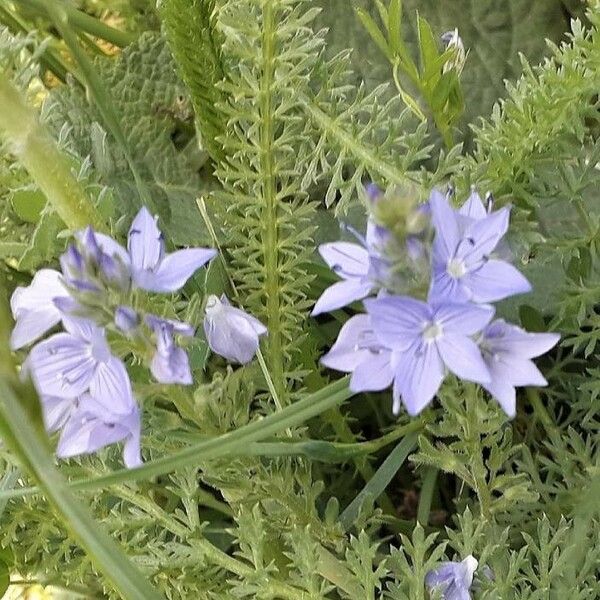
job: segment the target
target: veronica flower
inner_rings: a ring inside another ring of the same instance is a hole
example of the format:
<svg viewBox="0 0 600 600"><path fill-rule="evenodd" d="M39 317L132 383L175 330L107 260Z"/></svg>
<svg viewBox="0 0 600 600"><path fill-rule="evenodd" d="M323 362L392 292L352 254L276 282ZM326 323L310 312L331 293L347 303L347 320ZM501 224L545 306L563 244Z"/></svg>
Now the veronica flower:
<svg viewBox="0 0 600 600"><path fill-rule="evenodd" d="M436 232L433 249L432 281L429 298L454 302L490 302L500 300L515 294L531 291L531 285L516 268L507 262L489 257L508 229L509 217L509 208L503 208L462 227L460 217L450 206L446 197L435 190L430 199L432 218Z"/></svg>
<svg viewBox="0 0 600 600"><path fill-rule="evenodd" d="M479 345L485 362L491 375L490 381L482 385L499 402L508 417L514 417L516 413L516 395L515 386L544 386L548 383L541 373L530 359L542 355L558 343L560 335L551 333L529 333L524 330L501 319L497 319L490 324L483 330Z"/></svg>
<svg viewBox="0 0 600 600"><path fill-rule="evenodd" d="M388 239L389 233L386 229L369 220L367 226L367 233L365 238L350 227L346 227L358 240L360 244L345 241L333 242L320 245L319 250L320 255L328 265L343 280L330 286L325 290L317 301L311 315L314 316L341 308L353 302L363 299L376 290L389 275L389 265L383 256L383 250Z"/></svg>
<svg viewBox="0 0 600 600"><path fill-rule="evenodd" d="M142 206L131 226L128 237L128 249L131 262L131 268L133 280L136 286L147 291L162 292L174 292L181 288L193 274L197 270L214 257L218 251L213 249L199 248L192 248L179 250L169 254L165 253L163 236L156 223L156 218L152 216L146 208Z"/></svg>
<svg viewBox="0 0 600 600"><path fill-rule="evenodd" d="M380 343L374 333L369 315L361 314L349 319L342 327L335 343L327 354L321 358L321 363L329 368L344 372L351 373L350 389L355 392L366 391L379 391L389 387L392 383L394 375L391 365L391 351Z"/></svg>
<svg viewBox="0 0 600 600"><path fill-rule="evenodd" d="M232 306L224 294L220 299L214 295L208 297L205 311L204 326L207 341L212 351L235 363L246 364L252 360L259 348L259 336L267 334L267 329L259 320L240 309Z"/></svg>
<svg viewBox="0 0 600 600"><path fill-rule="evenodd" d="M192 337L196 330L189 324L175 320L158 317L154 315L147 315L145 321L155 334L156 348L151 364L151 371L156 380L162 383L189 385L193 382L188 356L184 349L178 346L175 342L174 336L178 334L187 337Z"/></svg>
<svg viewBox="0 0 600 600"><path fill-rule="evenodd" d="M62 427L62 431L57 448L57 456L63 458L92 453L106 446L124 440L124 464L129 468L141 465L140 446L141 421L138 407L133 397L130 381L124 365L120 362L113 372L113 377L102 386L98 387L74 400ZM42 405L47 411L48 399L42 398Z"/></svg>
<svg viewBox="0 0 600 600"><path fill-rule="evenodd" d="M36 273L30 285L26 287L17 287L10 298L11 310L16 323L11 335L10 341L11 349L15 350L23 347L38 339L61 320L61 313L53 301L58 298L68 298L68 293L62 282L61 275L57 270L43 269Z"/></svg>
<svg viewBox="0 0 600 600"><path fill-rule="evenodd" d="M463 379L479 383L489 383L491 379L488 368L483 360L477 344L469 337L481 331L492 319L494 312L493 307L453 303L439 304L425 303L409 297L390 296L382 298L364 300L375 335L381 345L392 350L391 366L394 372L394 412L398 413L401 398L410 415L417 415L435 396L448 370Z"/></svg>
<svg viewBox="0 0 600 600"><path fill-rule="evenodd" d="M469 555L462 562L445 562L435 569L427 573L425 580L427 587L440 593L443 600L471 600L471 595L469 591L473 581L474 574L478 566L478 562L473 556Z"/></svg>
<svg viewBox="0 0 600 600"><path fill-rule="evenodd" d="M89 389L94 396L108 389L114 388L114 382L124 368L120 360L112 354L105 338L104 330L85 320L63 317L63 322L66 332L56 334L38 344L32 350L26 362L39 394L61 398L77 398Z"/></svg>

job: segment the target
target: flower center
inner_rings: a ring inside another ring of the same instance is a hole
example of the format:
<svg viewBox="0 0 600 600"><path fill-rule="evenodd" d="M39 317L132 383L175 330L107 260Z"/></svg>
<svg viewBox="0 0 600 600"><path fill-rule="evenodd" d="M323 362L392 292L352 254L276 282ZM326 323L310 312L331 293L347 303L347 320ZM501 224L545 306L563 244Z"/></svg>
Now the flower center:
<svg viewBox="0 0 600 600"><path fill-rule="evenodd" d="M424 326L422 335L425 341L428 342L434 341L442 335L443 331L442 327L439 323L435 322L429 322Z"/></svg>
<svg viewBox="0 0 600 600"><path fill-rule="evenodd" d="M447 267L447 273L453 278L458 279L462 277L466 274L466 268L465 264L462 259L454 258L448 262Z"/></svg>

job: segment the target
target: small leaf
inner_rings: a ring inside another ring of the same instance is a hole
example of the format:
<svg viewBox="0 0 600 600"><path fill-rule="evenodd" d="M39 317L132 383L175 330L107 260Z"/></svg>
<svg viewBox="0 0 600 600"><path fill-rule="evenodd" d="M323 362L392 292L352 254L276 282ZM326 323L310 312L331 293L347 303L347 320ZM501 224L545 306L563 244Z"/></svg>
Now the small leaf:
<svg viewBox="0 0 600 600"><path fill-rule="evenodd" d="M439 53L437 43L429 23L417 13L418 36L420 57L421 61L421 77L422 81L426 81L432 79L436 72L436 66Z"/></svg>
<svg viewBox="0 0 600 600"><path fill-rule="evenodd" d="M362 24L365 28L373 40L379 48L389 60L392 60L392 54L385 38L373 19L367 12L357 7L355 11Z"/></svg>
<svg viewBox="0 0 600 600"><path fill-rule="evenodd" d="M389 10L388 27L390 46L394 53L400 53L399 48L402 38L401 26L402 14L402 0L391 0Z"/></svg>
<svg viewBox="0 0 600 600"><path fill-rule="evenodd" d="M39 189L20 189L12 193L11 201L13 209L17 216L24 221L31 223L35 223L39 222L43 208L46 204L46 197Z"/></svg>
<svg viewBox="0 0 600 600"><path fill-rule="evenodd" d="M527 305L521 305L519 308L519 316L521 324L527 331L536 332L543 332L548 331L542 315L538 310L531 306Z"/></svg>

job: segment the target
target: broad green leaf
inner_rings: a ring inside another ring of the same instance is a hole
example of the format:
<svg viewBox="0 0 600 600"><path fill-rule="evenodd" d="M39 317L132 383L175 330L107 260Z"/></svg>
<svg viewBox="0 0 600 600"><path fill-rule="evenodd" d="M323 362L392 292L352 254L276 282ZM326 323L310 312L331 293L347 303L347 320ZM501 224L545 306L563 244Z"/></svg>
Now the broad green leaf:
<svg viewBox="0 0 600 600"><path fill-rule="evenodd" d="M21 189L13 192L11 199L13 209L18 217L27 222L32 223L37 223L40 219L42 210L46 204L46 197L39 189Z"/></svg>
<svg viewBox="0 0 600 600"><path fill-rule="evenodd" d="M145 33L116 58L100 58L95 61L95 68L105 88L110 90L112 103L141 176L152 197L161 219L161 226L167 240L177 245L208 245L209 237L195 203L196 197L212 187L211 176L202 171L206 156L199 149L194 130L193 113L183 85L177 76L174 63L164 39L153 33ZM137 193L135 183L121 148L103 128L101 114L87 101L84 91L76 86L64 86L53 91L46 100L49 123L57 135L67 122L70 126L66 139L81 157L90 157L97 182L112 189L114 193L114 201L120 214L126 213L128 223L137 210Z"/></svg>

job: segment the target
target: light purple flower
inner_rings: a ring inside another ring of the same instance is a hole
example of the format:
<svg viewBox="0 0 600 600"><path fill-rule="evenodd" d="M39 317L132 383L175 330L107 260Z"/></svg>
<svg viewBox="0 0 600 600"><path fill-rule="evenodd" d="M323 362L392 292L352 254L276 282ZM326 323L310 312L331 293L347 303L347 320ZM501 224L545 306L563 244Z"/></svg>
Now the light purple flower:
<svg viewBox="0 0 600 600"><path fill-rule="evenodd" d="M343 372L352 373L350 388L353 392L383 390L392 384L394 373L391 366L391 351L380 343L374 333L369 315L361 314L349 319L342 327L335 343L327 354L321 358L321 363L326 367Z"/></svg>
<svg viewBox="0 0 600 600"><path fill-rule="evenodd" d="M493 307L456 303L434 304L422 302L409 297L397 296L364 300L376 337L383 346L392 350L392 368L394 372L394 411L398 412L401 398L410 415L415 415L422 411L436 394L446 374L446 368L462 379L479 383L489 383L490 374L477 345L470 337L483 329L492 319L494 312Z"/></svg>
<svg viewBox="0 0 600 600"><path fill-rule="evenodd" d="M488 302L497 301L513 295L530 291L531 286L524 276L513 266L505 261L489 257L508 229L509 217L509 209L505 207L482 218L473 218L473 221L465 226L465 215L460 215L451 208L447 198L439 192L434 190L430 199L432 218L436 232L433 249L432 281L429 298L434 300L456 302ZM465 212L480 211L477 206L469 206Z"/></svg>
<svg viewBox="0 0 600 600"><path fill-rule="evenodd" d="M92 453L108 445L124 440L123 456L125 465L130 468L141 465L140 443L141 421L138 407L133 397L130 381L124 366L121 362L114 371L113 376L104 386L95 389L93 393L86 393L74 400L63 426L57 449L57 456L63 458ZM48 400L42 399L42 405L46 407Z"/></svg>
<svg viewBox="0 0 600 600"><path fill-rule="evenodd" d="M156 220L145 207L141 208L131 226L128 238L128 246L133 280L136 286L147 291L162 292L174 292L181 288L193 274L197 270L214 257L218 253L215 249L197 248L182 249L169 254L165 254L164 242L162 234L158 228Z"/></svg>
<svg viewBox="0 0 600 600"><path fill-rule="evenodd" d="M35 341L58 323L61 319L61 313L53 301L58 298L68 298L68 293L62 281L61 274L57 271L49 269L42 269L36 273L30 285L26 287L17 287L13 293L10 302L12 313L16 323L11 335L10 343L12 351L21 348Z"/></svg>
<svg viewBox="0 0 600 600"><path fill-rule="evenodd" d="M42 414L45 427L48 433L54 433L63 427L68 420L71 413L76 406L77 402L77 398L62 398L54 396L47 396L41 395L40 400L42 408Z"/></svg>
<svg viewBox="0 0 600 600"><path fill-rule="evenodd" d="M155 334L156 348L151 364L151 372L159 383L191 385L193 381L187 353L175 343L174 335L178 334L187 337L193 337L195 330L191 325L176 320L160 318L154 315L147 315L145 321Z"/></svg>
<svg viewBox="0 0 600 600"><path fill-rule="evenodd" d="M474 574L478 566L478 562L473 556L469 555L462 562L445 562L435 569L427 573L425 580L426 585L430 590L440 592L442 600L471 600L470 588L472 584Z"/></svg>
<svg viewBox="0 0 600 600"><path fill-rule="evenodd" d="M323 244L319 247L319 252L326 263L342 280L328 287L322 294L317 301L311 315L315 316L341 308L355 301L363 299L371 293L375 288L374 284L371 280L370 275L371 266L369 254L366 248L354 243L341 241Z"/></svg>
<svg viewBox="0 0 600 600"><path fill-rule="evenodd" d="M114 382L123 368L121 361L110 353L110 349L106 341L104 331L88 321L63 316L63 322L66 332L56 334L36 345L31 351L26 363L37 390L42 395L63 398L75 398L89 390L95 396L107 389L114 389Z"/></svg>
<svg viewBox="0 0 600 600"><path fill-rule="evenodd" d="M220 299L214 295L210 295L207 300L204 322L204 330L209 347L214 352L234 363L247 364L254 358L259 346L259 336L267 334L267 328L257 319L241 309L232 306L224 294Z"/></svg>
<svg viewBox="0 0 600 600"><path fill-rule="evenodd" d="M514 417L516 413L516 395L515 386L546 386L547 382L541 373L530 359L542 355L556 345L561 337L557 334L551 333L529 333L524 330L501 319L496 319L483 330L481 339L479 343L483 358L491 375L491 380L481 385L499 402L506 414L510 417Z"/></svg>

